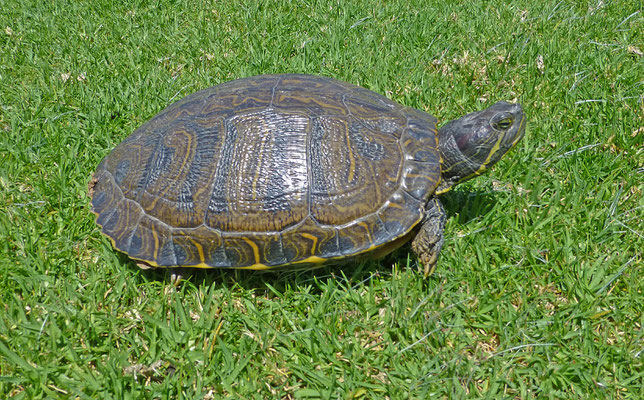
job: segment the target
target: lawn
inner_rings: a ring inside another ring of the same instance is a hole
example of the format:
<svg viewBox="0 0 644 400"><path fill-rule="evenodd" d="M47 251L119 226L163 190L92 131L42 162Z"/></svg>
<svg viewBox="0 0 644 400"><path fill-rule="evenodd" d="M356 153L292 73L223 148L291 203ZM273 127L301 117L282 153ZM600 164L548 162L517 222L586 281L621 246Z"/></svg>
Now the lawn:
<svg viewBox="0 0 644 400"><path fill-rule="evenodd" d="M640 0L532 1L280 1L73 1L2 0L0 10L0 398L117 398L156 399L283 398L287 399L590 398L640 399L644 397L644 184L644 5ZM529 120L526 136L492 171L441 196L448 212L446 242L434 274L424 279L408 247L380 260L296 272L196 271L175 287L165 270L140 270L101 236L88 207L87 184L99 160L138 126L177 99L203 88L254 74L289 72L320 74L363 86L403 104L433 113L443 122L502 100L522 102Z"/></svg>

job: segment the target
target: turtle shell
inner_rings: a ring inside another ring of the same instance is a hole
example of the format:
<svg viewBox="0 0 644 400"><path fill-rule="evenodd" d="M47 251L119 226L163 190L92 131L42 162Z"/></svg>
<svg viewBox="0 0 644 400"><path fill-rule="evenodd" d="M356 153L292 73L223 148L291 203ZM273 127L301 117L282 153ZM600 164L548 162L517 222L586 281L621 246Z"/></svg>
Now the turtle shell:
<svg viewBox="0 0 644 400"><path fill-rule="evenodd" d="M281 266L319 264L373 252L383 254L402 244L423 217L424 207L440 180L440 160L435 118L424 112L398 104L370 90L328 78L290 74L258 76L232 81L197 92L171 105L136 130L101 161L92 181L92 211L97 215L96 222L117 249L135 259L157 267L185 266L264 269Z"/></svg>

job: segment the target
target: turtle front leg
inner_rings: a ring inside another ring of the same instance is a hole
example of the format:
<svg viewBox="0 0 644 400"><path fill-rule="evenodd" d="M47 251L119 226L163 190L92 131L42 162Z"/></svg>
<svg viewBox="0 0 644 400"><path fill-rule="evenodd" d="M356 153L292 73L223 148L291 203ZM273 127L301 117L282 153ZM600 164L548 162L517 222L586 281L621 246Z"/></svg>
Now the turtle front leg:
<svg viewBox="0 0 644 400"><path fill-rule="evenodd" d="M443 233L446 217L446 215L442 205L437 198L431 198L426 206L425 213L420 229L416 236L411 243L412 250L418 256L423 267L424 277L426 277L434 271L438 256L444 241Z"/></svg>

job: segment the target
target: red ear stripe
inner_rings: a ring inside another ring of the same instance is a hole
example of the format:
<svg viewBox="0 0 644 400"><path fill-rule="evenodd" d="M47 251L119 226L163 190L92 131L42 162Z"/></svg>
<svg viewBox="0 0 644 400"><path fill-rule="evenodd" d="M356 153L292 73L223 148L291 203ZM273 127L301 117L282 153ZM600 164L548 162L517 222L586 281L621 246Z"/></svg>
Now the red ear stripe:
<svg viewBox="0 0 644 400"><path fill-rule="evenodd" d="M467 147L469 143L469 139L468 135L462 134L457 136L456 135L455 140L457 145L459 149L462 149Z"/></svg>

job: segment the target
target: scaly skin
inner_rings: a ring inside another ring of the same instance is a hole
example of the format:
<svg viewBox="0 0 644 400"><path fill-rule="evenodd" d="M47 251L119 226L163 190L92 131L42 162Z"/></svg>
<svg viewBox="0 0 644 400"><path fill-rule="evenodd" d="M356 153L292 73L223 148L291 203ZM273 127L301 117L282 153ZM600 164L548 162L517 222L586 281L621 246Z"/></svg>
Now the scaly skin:
<svg viewBox="0 0 644 400"><path fill-rule="evenodd" d="M440 201L436 198L431 198L427 205L424 218L421 224L421 228L411 243L412 250L420 259L423 268L424 278L433 272L441 249L444 242L443 232L446 218L446 214Z"/></svg>
<svg viewBox="0 0 644 400"><path fill-rule="evenodd" d="M451 189L454 185L480 175L501 159L501 157L517 144L524 135L526 118L520 105L503 102L498 102L487 109L469 114L445 124L438 132L440 153L442 161L441 170L441 181L435 194L441 194ZM440 201L435 197L431 197L425 208L425 214L419 230L412 242L412 249L419 258L426 276L433 272L443 243L443 232L446 216Z"/></svg>

